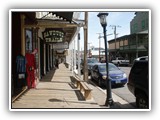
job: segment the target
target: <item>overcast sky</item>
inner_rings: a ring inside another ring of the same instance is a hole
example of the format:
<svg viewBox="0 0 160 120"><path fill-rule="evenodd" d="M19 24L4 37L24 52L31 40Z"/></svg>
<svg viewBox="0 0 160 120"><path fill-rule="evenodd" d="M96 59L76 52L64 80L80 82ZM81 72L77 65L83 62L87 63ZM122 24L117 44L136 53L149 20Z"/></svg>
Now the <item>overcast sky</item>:
<svg viewBox="0 0 160 120"><path fill-rule="evenodd" d="M115 25L121 27L117 27L116 33L118 34L117 38L118 37L125 35L130 34L130 21L134 18L135 14L134 13L136 12L130 12L124 11L126 12L107 12L109 13L107 19L107 34L111 34L113 35L108 35L107 38L108 41L112 39L114 39L114 30L111 26ZM91 43L87 46L90 46L99 47L99 40L98 38L99 34L96 33L102 33L101 35L103 35L103 28L102 29L98 16L97 18L97 14L100 12L88 12L88 43ZM80 31L81 36L81 40L80 44L82 50L83 49L84 43L83 29L82 27ZM101 47L105 48L104 47L104 40L105 39L101 38ZM84 19L84 15L82 12L81 17L83 19Z"/></svg>

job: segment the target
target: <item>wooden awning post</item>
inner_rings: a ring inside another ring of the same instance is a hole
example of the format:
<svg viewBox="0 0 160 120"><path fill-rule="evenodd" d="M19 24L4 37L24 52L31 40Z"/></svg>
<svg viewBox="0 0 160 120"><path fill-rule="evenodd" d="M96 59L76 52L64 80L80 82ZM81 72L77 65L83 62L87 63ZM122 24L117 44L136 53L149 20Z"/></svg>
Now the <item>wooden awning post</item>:
<svg viewBox="0 0 160 120"><path fill-rule="evenodd" d="M88 38L88 12L85 12L85 19L84 32L84 69L83 73L84 73L83 79L84 81L88 81L88 70L87 57L87 52Z"/></svg>

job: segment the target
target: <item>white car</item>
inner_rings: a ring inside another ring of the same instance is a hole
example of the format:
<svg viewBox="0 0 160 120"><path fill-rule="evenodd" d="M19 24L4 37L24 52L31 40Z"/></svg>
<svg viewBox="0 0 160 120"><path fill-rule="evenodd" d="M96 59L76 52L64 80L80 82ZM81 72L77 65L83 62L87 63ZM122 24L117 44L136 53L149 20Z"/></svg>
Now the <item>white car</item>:
<svg viewBox="0 0 160 120"><path fill-rule="evenodd" d="M119 66L120 65L127 65L128 67L129 63L129 60L125 59L122 57L117 57L111 61L112 63Z"/></svg>

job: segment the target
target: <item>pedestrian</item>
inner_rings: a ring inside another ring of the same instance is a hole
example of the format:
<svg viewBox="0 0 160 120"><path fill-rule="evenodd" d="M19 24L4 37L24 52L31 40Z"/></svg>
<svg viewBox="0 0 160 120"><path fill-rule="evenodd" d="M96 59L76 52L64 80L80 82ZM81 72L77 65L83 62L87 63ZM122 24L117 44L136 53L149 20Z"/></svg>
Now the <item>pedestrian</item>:
<svg viewBox="0 0 160 120"><path fill-rule="evenodd" d="M59 61L57 57L55 60L55 64L56 68L59 68Z"/></svg>

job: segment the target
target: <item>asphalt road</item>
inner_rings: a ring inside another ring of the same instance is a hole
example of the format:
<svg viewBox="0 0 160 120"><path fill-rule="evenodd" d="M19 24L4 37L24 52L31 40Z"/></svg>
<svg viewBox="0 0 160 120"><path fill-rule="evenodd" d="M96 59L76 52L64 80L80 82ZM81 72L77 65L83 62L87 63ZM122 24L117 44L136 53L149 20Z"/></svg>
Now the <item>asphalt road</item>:
<svg viewBox="0 0 160 120"><path fill-rule="evenodd" d="M112 92L114 92L114 93L122 98L131 104L131 105L136 106L135 102L135 98L133 94L128 90L127 84L124 86L120 87L116 87L112 88ZM118 67L127 74L128 77L129 75L129 74L131 67Z"/></svg>
<svg viewBox="0 0 160 120"><path fill-rule="evenodd" d="M135 101L135 97L132 95L128 89L127 85L123 86L125 87L120 87L112 88L112 92L114 93L120 97L125 100L129 103L135 107L136 107Z"/></svg>

